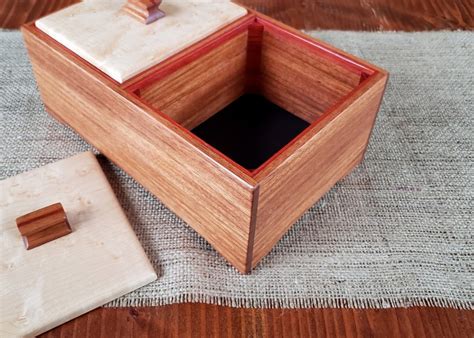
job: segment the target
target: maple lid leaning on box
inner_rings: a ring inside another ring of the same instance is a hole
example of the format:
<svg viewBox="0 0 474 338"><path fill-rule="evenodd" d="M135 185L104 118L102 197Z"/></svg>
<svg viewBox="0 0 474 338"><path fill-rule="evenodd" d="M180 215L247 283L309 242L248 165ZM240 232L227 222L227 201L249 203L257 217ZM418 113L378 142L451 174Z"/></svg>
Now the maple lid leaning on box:
<svg viewBox="0 0 474 338"><path fill-rule="evenodd" d="M160 4L160 9L164 12L165 16L148 25L127 14L123 9L126 0L95 0L82 2L71 6L36 21L36 26L41 30L98 68L118 82L122 83L137 74L155 65L206 37L239 18L247 14L246 9L227 1L211 1L167 0Z"/></svg>

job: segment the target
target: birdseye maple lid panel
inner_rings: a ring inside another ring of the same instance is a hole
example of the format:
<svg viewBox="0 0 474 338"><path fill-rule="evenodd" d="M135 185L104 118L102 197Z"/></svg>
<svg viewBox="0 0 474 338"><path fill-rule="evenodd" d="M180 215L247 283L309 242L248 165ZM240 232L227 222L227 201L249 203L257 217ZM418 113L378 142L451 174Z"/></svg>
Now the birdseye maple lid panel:
<svg viewBox="0 0 474 338"><path fill-rule="evenodd" d="M36 27L120 83L161 62L247 14L247 9L225 0L164 0L160 6L160 10L164 11L167 16L147 25L120 10L127 0L94 0L79 3L45 17L36 22Z"/></svg>
<svg viewBox="0 0 474 338"><path fill-rule="evenodd" d="M0 337L34 336L76 317L153 281L157 276L94 155L90 152L86 152L0 181L0 263ZM15 220L20 216L58 202L62 204L72 229L71 233L30 250L26 249Z"/></svg>

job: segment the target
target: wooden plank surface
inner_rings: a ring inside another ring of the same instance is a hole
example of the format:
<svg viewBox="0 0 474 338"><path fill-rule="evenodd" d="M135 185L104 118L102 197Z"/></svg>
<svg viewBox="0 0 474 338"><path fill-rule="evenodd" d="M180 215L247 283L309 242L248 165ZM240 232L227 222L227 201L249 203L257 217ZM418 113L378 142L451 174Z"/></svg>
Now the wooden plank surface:
<svg viewBox="0 0 474 338"><path fill-rule="evenodd" d="M451 337L458 338L474 336L474 312L454 309L413 307L415 308L396 308L379 310L371 309L301 309L297 310L283 309L263 309L263 310L235 308L196 303L188 303L157 307L129 308L100 308L78 318L41 336L46 337L87 337L217 337L365 337L401 337Z"/></svg>
<svg viewBox="0 0 474 338"><path fill-rule="evenodd" d="M368 30L372 31L385 30L402 30L406 31L419 30L464 29L474 29L474 7L471 0L340 0L257 0L237 0L239 2L262 12L299 29L331 29L354 30Z"/></svg>
<svg viewBox="0 0 474 338"><path fill-rule="evenodd" d="M293 26L300 29L333 29L356 30L431 30L454 29L474 29L474 9L472 5L472 0L342 0L335 1L331 0L235 0L241 3ZM2 0L0 4L0 27L9 28L17 28L23 23L31 21L79 0Z"/></svg>

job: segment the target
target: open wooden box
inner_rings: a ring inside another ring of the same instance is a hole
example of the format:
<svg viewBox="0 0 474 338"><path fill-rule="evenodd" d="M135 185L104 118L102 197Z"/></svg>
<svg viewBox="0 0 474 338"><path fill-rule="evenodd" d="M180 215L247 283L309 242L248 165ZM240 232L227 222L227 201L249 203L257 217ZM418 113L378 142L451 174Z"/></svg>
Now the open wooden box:
<svg viewBox="0 0 474 338"><path fill-rule="evenodd" d="M117 82L38 29L34 23L23 27L24 36L44 104L51 115L72 127L89 142L148 189L213 245L240 272L249 272L272 248L294 222L339 180L351 171L363 158L388 77L385 71L255 12L250 11L247 15L181 52L122 83Z"/></svg>

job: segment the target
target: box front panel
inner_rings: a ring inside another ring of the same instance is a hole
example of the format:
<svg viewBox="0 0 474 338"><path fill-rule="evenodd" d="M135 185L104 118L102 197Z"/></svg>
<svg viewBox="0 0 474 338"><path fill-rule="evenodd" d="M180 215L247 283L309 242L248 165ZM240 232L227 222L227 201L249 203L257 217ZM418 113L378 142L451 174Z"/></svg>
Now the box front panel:
<svg viewBox="0 0 474 338"><path fill-rule="evenodd" d="M298 218L331 188L336 182L347 174L362 160L382 96L386 80L386 75L379 74L371 81L372 86L360 96L339 112L335 112L336 116L320 130L311 130L302 138L300 147L288 158L269 173L261 175L259 203L257 213L252 265L255 266L261 258L267 254L275 244Z"/></svg>
<svg viewBox="0 0 474 338"><path fill-rule="evenodd" d="M177 126L138 103L136 98L121 89L83 61L72 55L32 27L24 28L25 39L43 100L48 110L72 127L88 141L153 193L204 237L230 262L242 272L246 271L246 265L253 192L253 187L226 168L216 162L183 136Z"/></svg>

